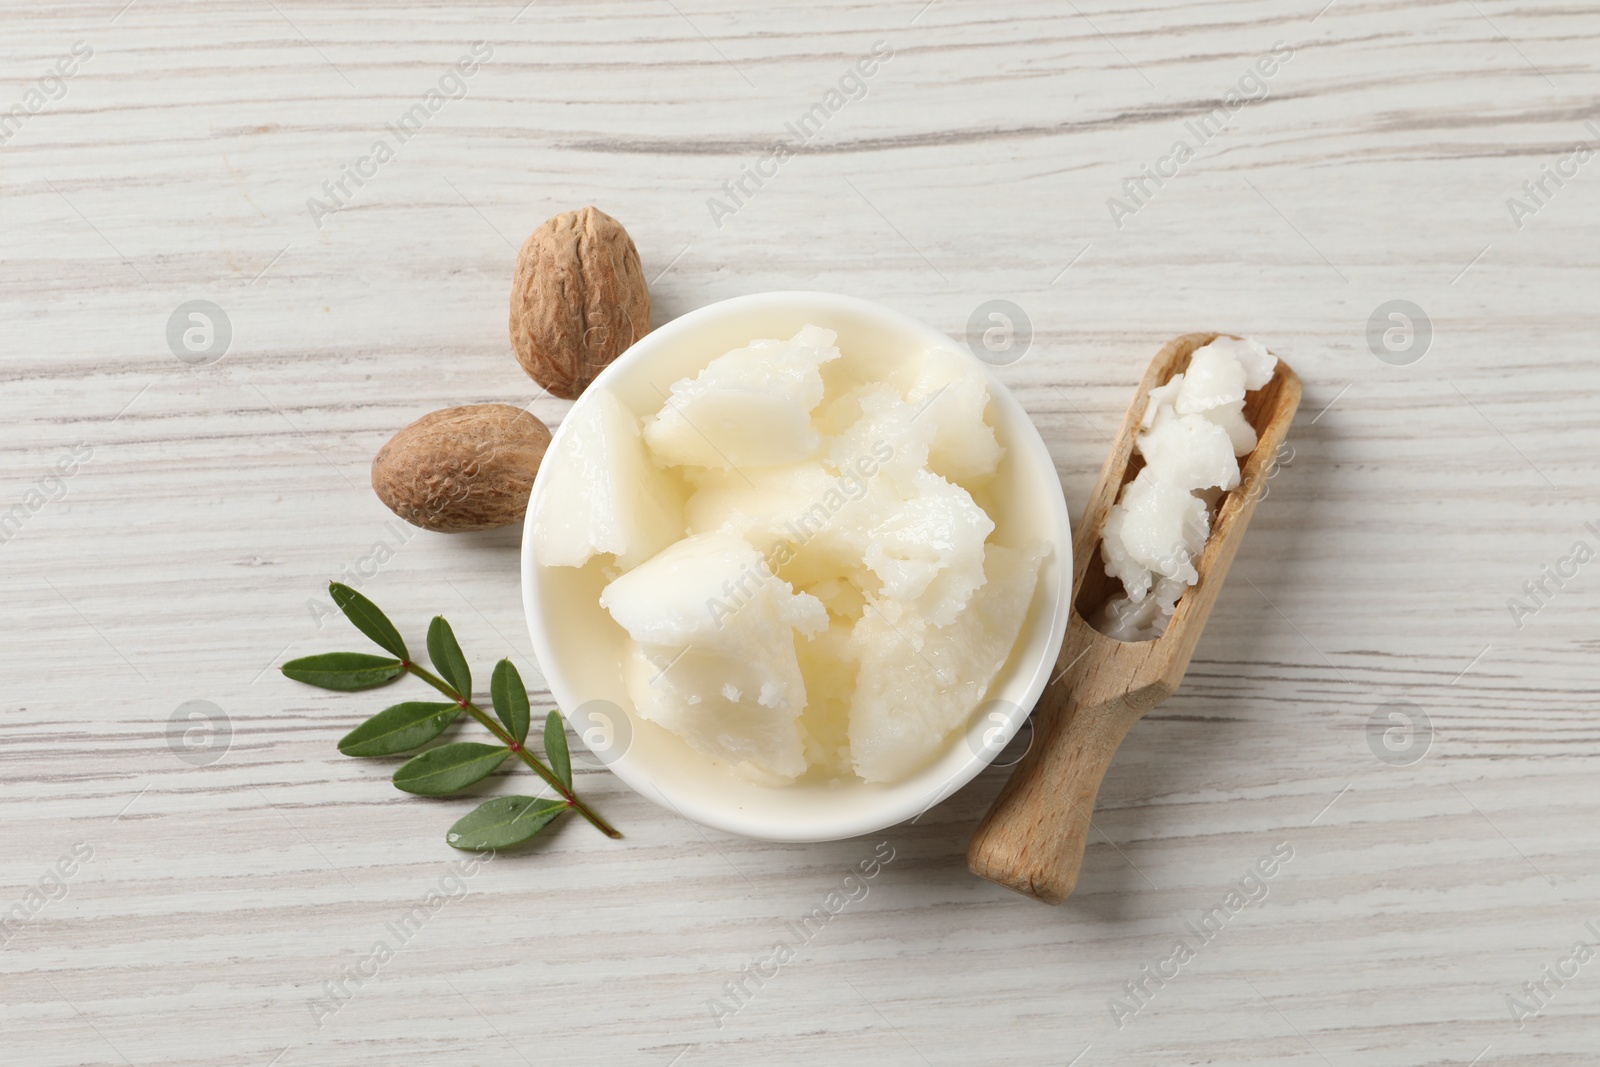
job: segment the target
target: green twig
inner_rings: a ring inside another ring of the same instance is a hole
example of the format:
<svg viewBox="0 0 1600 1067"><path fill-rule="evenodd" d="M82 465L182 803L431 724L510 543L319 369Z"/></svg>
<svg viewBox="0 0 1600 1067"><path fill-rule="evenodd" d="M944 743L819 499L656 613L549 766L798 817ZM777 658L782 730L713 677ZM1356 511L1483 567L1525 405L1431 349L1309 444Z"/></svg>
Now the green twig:
<svg viewBox="0 0 1600 1067"><path fill-rule="evenodd" d="M600 831L612 838L621 838L622 834L595 812L547 766L513 738L498 722L472 702L469 696L459 693L439 676L414 662L402 661L402 667L409 673L426 682L456 703L496 736L498 740L519 756L525 764L538 774L563 797L568 807L578 812Z"/></svg>

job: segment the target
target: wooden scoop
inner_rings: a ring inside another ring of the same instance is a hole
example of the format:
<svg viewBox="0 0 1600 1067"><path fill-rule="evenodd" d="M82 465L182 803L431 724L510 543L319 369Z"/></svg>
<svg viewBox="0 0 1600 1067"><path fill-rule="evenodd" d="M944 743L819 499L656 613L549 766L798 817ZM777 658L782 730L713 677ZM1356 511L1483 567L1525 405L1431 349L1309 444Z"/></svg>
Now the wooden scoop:
<svg viewBox="0 0 1600 1067"><path fill-rule="evenodd" d="M1191 354L1220 335L1196 332L1166 343L1150 364L1113 446L1074 540L1074 600L1056 676L1044 691L1034 714L1034 742L975 834L968 851L968 867L978 875L1050 904L1063 902L1076 886L1098 788L1122 739L1135 721L1177 690L1283 443L1301 396L1300 378L1281 360L1267 385L1246 395L1245 415L1260 437L1256 449L1241 461L1241 484L1221 499L1206 546L1196 564L1198 582L1181 597L1163 637L1131 644L1104 635L1087 623L1122 586L1105 573L1100 548L1102 527L1123 486L1136 475L1144 460L1132 452L1151 390L1187 368Z"/></svg>

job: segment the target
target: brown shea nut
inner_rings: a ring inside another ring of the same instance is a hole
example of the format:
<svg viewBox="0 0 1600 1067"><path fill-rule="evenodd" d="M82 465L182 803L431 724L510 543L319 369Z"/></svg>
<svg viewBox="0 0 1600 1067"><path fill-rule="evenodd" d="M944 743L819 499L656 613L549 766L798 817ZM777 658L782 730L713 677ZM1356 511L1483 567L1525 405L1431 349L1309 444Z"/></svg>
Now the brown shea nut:
<svg viewBox="0 0 1600 1067"><path fill-rule="evenodd" d="M542 420L519 408L505 404L477 404L434 411L400 430L377 454L372 465L372 485L378 497L404 521L436 532L459 532L491 529L515 523L524 517L535 476L552 436Z"/></svg>
<svg viewBox="0 0 1600 1067"><path fill-rule="evenodd" d="M616 219L590 206L549 218L529 236L520 250L510 301L510 335L516 355L526 373L555 396L575 400L601 370L651 329L651 300L638 254L630 235Z"/></svg>

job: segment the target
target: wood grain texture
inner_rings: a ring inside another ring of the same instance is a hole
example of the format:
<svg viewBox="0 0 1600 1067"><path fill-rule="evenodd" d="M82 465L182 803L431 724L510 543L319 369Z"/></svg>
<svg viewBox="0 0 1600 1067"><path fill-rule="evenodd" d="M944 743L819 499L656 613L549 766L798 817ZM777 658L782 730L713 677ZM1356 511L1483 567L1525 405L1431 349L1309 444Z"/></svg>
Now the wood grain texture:
<svg viewBox="0 0 1600 1067"><path fill-rule="evenodd" d="M39 103L0 143L0 515L24 507L0 546L7 625L0 689L0 910L45 900L0 947L0 1060L31 1065L671 1063L1562 1065L1591 1061L1600 1042L1600 963L1588 962L1520 1029L1505 1001L1566 957L1599 912L1594 563L1575 564L1574 543L1600 546L1595 415L1600 162L1562 162L1600 139L1600 16L1592 6L1480 0L1168 3L598 3L415 5L71 0L0 8L0 110ZM1164 339L1203 328L1255 335L1295 367L1307 388L1289 463L1271 483L1178 695L1136 724L1105 781L1078 891L1062 909L1044 909L966 872L964 843L1005 776L994 769L915 823L882 834L894 859L720 1027L707 1007L877 849L879 839L781 847L699 831L588 764L578 785L627 836L615 844L573 823L527 856L497 859L318 1027L309 1005L450 872L442 830L471 803L407 798L333 744L377 702L293 687L270 670L289 657L358 644L322 599L325 580L349 574L420 642L427 617L444 610L482 672L502 654L534 672L518 599L515 533L440 535L400 530L366 484L371 455L397 429L438 406L503 400L557 424L567 405L538 393L511 356L505 316L517 244L547 216L591 202L623 221L638 243L659 323L723 296L780 288L836 289L885 302L958 337L984 300L1014 300L1031 319L1030 348L1001 373L1044 432L1077 516L1144 365ZM1294 857L1130 1019L1110 1007L1280 842ZM708 208L882 41L893 56L731 215ZM343 176L481 40L494 54L360 186ZM233 326L225 358L191 366L168 349L168 319L191 299L219 304ZM1392 299L1422 307L1432 330L1423 359L1395 366L1369 348L1369 319ZM226 715L232 739L215 763L187 764L168 746L169 717L200 699ZM1250 95L1162 185L1146 178L1231 91ZM1380 761L1387 706L1406 700L1432 727ZM60 87L40 80L81 40L93 52ZM58 890L48 872L80 842L93 853ZM343 179L339 210L315 218L307 201ZM1507 601L1542 580L1537 608L1514 618ZM1244 83L1282 40L1293 55Z"/></svg>

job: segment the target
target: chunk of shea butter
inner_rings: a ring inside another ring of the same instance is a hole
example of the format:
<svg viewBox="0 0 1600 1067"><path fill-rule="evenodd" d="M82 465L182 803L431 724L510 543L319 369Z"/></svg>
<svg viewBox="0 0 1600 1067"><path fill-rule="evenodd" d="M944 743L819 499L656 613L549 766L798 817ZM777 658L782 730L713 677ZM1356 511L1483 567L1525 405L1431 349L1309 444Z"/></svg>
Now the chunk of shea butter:
<svg viewBox="0 0 1600 1067"><path fill-rule="evenodd" d="M956 483L968 486L982 484L994 475L1004 451L985 417L989 401L988 382L983 369L961 353L943 349L931 349L919 360L911 362L898 379L917 420L931 422L931 445L927 462L934 472Z"/></svg>
<svg viewBox="0 0 1600 1067"><path fill-rule="evenodd" d="M829 577L865 575L857 545L847 534L848 518L844 513L865 495L868 483L858 474L842 477L818 462L734 471L691 470L688 478L696 487L685 508L689 534L732 526L765 557L768 569L798 586Z"/></svg>
<svg viewBox="0 0 1600 1067"><path fill-rule="evenodd" d="M1180 415L1197 413L1226 405L1242 404L1246 391L1246 370L1229 351L1207 345L1194 352L1182 383L1173 400L1173 409Z"/></svg>
<svg viewBox="0 0 1600 1067"><path fill-rule="evenodd" d="M1108 572L1121 579L1132 600L1142 600L1156 575L1180 579L1191 585L1198 578L1192 560L1203 547L1209 533L1209 518L1205 503L1176 481L1165 480L1147 465L1125 489L1120 502L1107 517L1103 539Z"/></svg>
<svg viewBox="0 0 1600 1067"><path fill-rule="evenodd" d="M831 407L827 414L830 419L840 421L841 410L850 412L852 417L828 440L825 461L833 469L840 472L860 470L906 477L926 466L936 426L933 420L919 417L922 413L906 401L898 389L888 383L876 383L856 390Z"/></svg>
<svg viewBox="0 0 1600 1067"><path fill-rule="evenodd" d="M979 704L1010 655L1029 609L1046 547L1041 545L1027 552L989 544L984 556L985 581L956 620L943 628L889 600L871 603L853 630L851 643L859 666L849 712L848 735L855 773L868 782L895 782L926 765Z"/></svg>
<svg viewBox="0 0 1600 1067"><path fill-rule="evenodd" d="M1263 387L1272 379L1278 360L1259 342L1249 338L1218 337L1205 348L1230 356L1243 367L1245 375L1244 385L1247 390L1255 390Z"/></svg>
<svg viewBox="0 0 1600 1067"><path fill-rule="evenodd" d="M626 679L637 712L673 732L698 751L774 779L791 780L806 770L805 736L799 720L808 699L795 648L796 635L814 635L828 628L827 610L815 596L799 593L766 570L761 554L734 529L725 528L685 538L607 585L599 601L635 643Z"/></svg>
<svg viewBox="0 0 1600 1067"><path fill-rule="evenodd" d="M1156 418L1163 410L1171 411L1178 393L1182 387L1185 375L1178 372L1166 383L1151 389L1141 423L1141 428L1147 430L1152 427Z"/></svg>
<svg viewBox="0 0 1600 1067"><path fill-rule="evenodd" d="M1136 438L1137 449L1146 459L1147 465L1160 471L1162 480L1178 484L1186 491L1215 487L1228 490L1238 486L1239 472L1232 440L1224 427L1200 414L1179 415L1169 409L1164 409L1158 413L1151 428Z"/></svg>
<svg viewBox="0 0 1600 1067"><path fill-rule="evenodd" d="M866 521L847 531L857 540L864 563L881 582L880 595L918 609L935 627L952 623L984 581L984 544L996 525L966 490L927 470L918 470L903 482L885 481L880 490L869 494L863 510Z"/></svg>
<svg viewBox="0 0 1600 1067"><path fill-rule="evenodd" d="M880 583L879 594L922 610L935 626L951 623L983 580L983 545L996 525L965 489L928 469L937 422L925 417L933 412L909 404L892 385L877 385L859 395L859 418L830 442L827 460L839 472L870 471L859 506L841 509L832 523Z"/></svg>
<svg viewBox="0 0 1600 1067"><path fill-rule="evenodd" d="M681 537L684 531L683 498L668 474L654 465L646 453L637 418L613 393L591 389L583 404L575 408L554 456L547 458L548 481L534 525L535 550L542 565L579 567L597 554L612 553L621 568L630 568L644 561Z"/></svg>
<svg viewBox="0 0 1600 1067"><path fill-rule="evenodd" d="M1199 579L1194 562L1205 547L1217 494L1240 485L1239 458L1255 450L1258 436L1243 415L1246 392L1266 386L1275 371L1277 359L1256 341L1220 337L1192 353L1187 370L1151 391L1135 447L1146 463L1107 515L1102 538L1102 555L1107 574L1121 581L1125 592L1111 598L1094 622L1103 632L1124 641L1148 640L1163 633L1184 591Z"/></svg>
<svg viewBox="0 0 1600 1067"><path fill-rule="evenodd" d="M820 366L840 357L835 331L807 325L787 341L760 340L716 358L697 375L674 383L664 406L645 426L644 437L651 450L663 464L727 470L797 463L817 455L823 441L812 421L812 413L823 400L824 389Z"/></svg>
<svg viewBox="0 0 1600 1067"><path fill-rule="evenodd" d="M848 729L850 702L855 689L857 666L852 641L854 623L833 618L827 631L810 640L797 642L797 653L807 688L808 699L801 721L808 763L831 779L852 774Z"/></svg>
<svg viewBox="0 0 1600 1067"><path fill-rule="evenodd" d="M713 531L726 525L734 527L760 550L782 539L794 539L803 535L805 515L838 488L839 477L818 461L737 471L695 470L687 475L694 488L684 509L689 534Z"/></svg>
<svg viewBox="0 0 1600 1067"><path fill-rule="evenodd" d="M1210 409L1200 413L1203 417L1221 427L1228 436L1236 457L1243 457L1253 451L1258 441L1256 432L1246 419L1241 408L1233 405L1226 405Z"/></svg>

